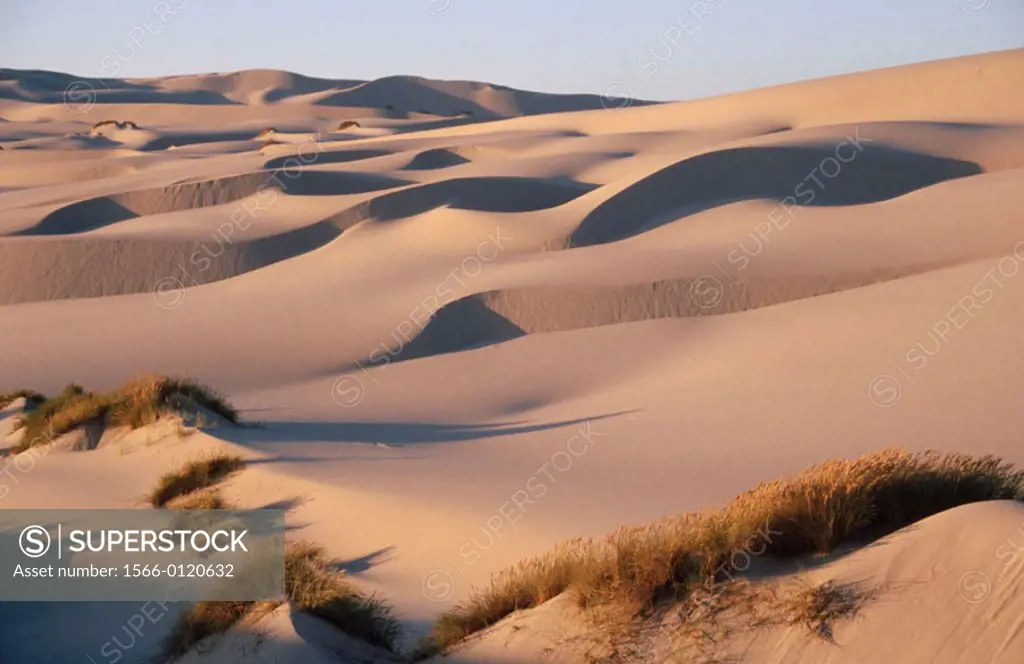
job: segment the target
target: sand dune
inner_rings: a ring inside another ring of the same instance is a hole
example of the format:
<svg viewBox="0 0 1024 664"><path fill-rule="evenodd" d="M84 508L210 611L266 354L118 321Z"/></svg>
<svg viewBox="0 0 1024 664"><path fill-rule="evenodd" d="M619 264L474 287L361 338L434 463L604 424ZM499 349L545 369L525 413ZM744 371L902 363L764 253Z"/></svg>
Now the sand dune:
<svg viewBox="0 0 1024 664"><path fill-rule="evenodd" d="M256 658L271 662L300 661L312 664L333 664L341 655L348 661L364 664L398 664L403 659L347 636L316 619L283 606L272 614L250 625L237 628L224 639L203 652L195 651L178 660L183 664L210 664Z"/></svg>
<svg viewBox="0 0 1024 664"><path fill-rule="evenodd" d="M60 239L0 244L0 274L5 284L3 304L72 298L87 298L136 293L152 293L155 286L177 292L178 288L193 287L226 279L313 251L336 239L353 221L345 216L337 220L329 218L301 228L251 240L230 242L216 237L202 241L98 238L81 241Z"/></svg>
<svg viewBox="0 0 1024 664"><path fill-rule="evenodd" d="M74 75L0 69L0 392L25 386L52 394L71 381L108 388L142 371L190 374L228 393L256 428L218 428L179 438L172 425L49 455L0 496L0 508L137 507L162 473L199 453L229 451L259 462L223 485L224 497L243 507L286 505L295 535L320 543L346 565L353 582L393 605L412 648L440 613L467 599L490 575L571 537L597 537L620 527L722 502L758 484L817 462L897 446L998 455L1021 466L1019 398L1024 386L1021 346L1024 178L1024 51L1015 50L818 80L690 102L643 104L607 113L598 96L538 94L488 84L397 76L374 81L330 80L268 70L98 82L89 108L63 102ZM980 569L1021 520L1019 506L994 502L945 512L874 544L773 579L868 580L884 594L835 630L835 644L809 637L802 625L745 630L735 615L717 656L755 662L1017 662L1022 658L1016 569L981 603L957 593L961 576ZM479 633L443 662L582 662L608 644L561 597ZM286 659L394 661L285 606L258 624L240 624L210 652L189 654L189 662L256 661L241 651ZM97 633L117 632L130 608L117 605L0 607L0 621L29 636L11 656L26 664L98 653ZM636 662L687 651L668 622L633 642ZM167 620L122 662L145 662L171 625ZM545 493L509 517L509 500L541 482ZM0 448L12 445L15 404L0 414ZM583 455L568 452L582 434L593 442Z"/></svg>
<svg viewBox="0 0 1024 664"><path fill-rule="evenodd" d="M409 163L404 170L435 170L469 163L472 161L456 150L439 148L418 153Z"/></svg>
<svg viewBox="0 0 1024 664"><path fill-rule="evenodd" d="M455 116L466 114L483 118L507 117L604 108L601 97L596 95L560 95L530 92L488 84L464 81L441 81L409 76L394 76L371 81L338 80L314 78L289 72L270 70L249 70L223 74L206 74L150 79L105 79L81 78L56 72L0 69L0 99L45 104L62 104L67 90L90 94L96 104L143 104L258 105L283 103L335 107L374 108L408 114Z"/></svg>
<svg viewBox="0 0 1024 664"><path fill-rule="evenodd" d="M858 160L857 145L851 142L846 158L850 161L848 177L843 179L836 146L737 149L698 156L660 171L632 185L619 195L608 200L586 217L570 238L571 246L585 246L622 239L659 223L667 216L670 220L736 201L773 199L791 205L857 205L890 199L945 180L978 174L982 171L976 164L889 149L876 143L863 148L863 158ZM828 175L823 170L818 192L801 180L821 166L831 159L833 182L822 183ZM637 219L641 227L632 227L626 219ZM799 191L793 184L794 180L804 185Z"/></svg>
<svg viewBox="0 0 1024 664"><path fill-rule="evenodd" d="M840 663L870 661L1014 662L1020 653L1015 618L1022 598L1013 590L1022 570L1014 564L997 583L987 584L988 575L975 569L980 561L993 559L993 544L1016 532L1024 512L1019 503L995 503L964 506L925 520L837 560L822 562L801 573L783 569L762 570L758 575L778 585L782 594L828 581L873 589L855 619L839 621L833 634L825 639L803 624L773 625L769 616L761 628L749 626L749 617L733 607L708 622L706 635L694 635L681 629L677 616L665 616L660 629L649 629L618 656L621 661L670 662L750 661L776 664L801 661ZM505 662L512 652L523 661L587 662L613 652L607 635L591 626L566 597L521 613L478 635L447 657L428 661L461 664L484 661ZM899 634L893 633L893 623L902 626Z"/></svg>

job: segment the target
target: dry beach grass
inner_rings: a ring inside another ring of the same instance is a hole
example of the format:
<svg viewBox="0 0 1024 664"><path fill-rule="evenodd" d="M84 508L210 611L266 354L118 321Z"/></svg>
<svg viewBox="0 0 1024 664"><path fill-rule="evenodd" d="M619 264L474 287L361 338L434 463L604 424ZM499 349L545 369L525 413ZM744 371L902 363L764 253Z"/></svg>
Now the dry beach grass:
<svg viewBox="0 0 1024 664"><path fill-rule="evenodd" d="M285 587L286 601L291 602L298 610L321 619L344 633L370 644L392 651L396 648L399 628L388 607L374 597L364 595L352 587L321 547L305 541L298 541L289 545L285 555ZM173 630L164 643L164 655L168 662L189 652L204 640L224 633L241 620L257 620L271 611L279 603L271 602L243 602L206 601L197 603L180 616Z"/></svg>
<svg viewBox="0 0 1024 664"><path fill-rule="evenodd" d="M244 459L236 455L215 455L207 458L191 461L179 470L165 474L150 496L149 501L154 507L162 507L173 501L211 488L232 474L243 469L245 465ZM211 505L217 504L214 497L198 499L195 504L200 505L207 501Z"/></svg>
<svg viewBox="0 0 1024 664"><path fill-rule="evenodd" d="M533 608L568 590L574 593L580 605L587 608L615 606L631 617L662 602L683 599L692 588L732 573L734 552L753 550L759 555L796 556L830 552L845 543L878 537L931 515L967 503L1001 499L1024 500L1024 473L992 456L977 457L961 454L909 453L892 449L850 460L835 460L809 469L796 476L763 484L741 495L724 507L674 517L645 526L623 528L603 541L576 540L551 553L527 560L493 578L490 585L474 594L469 601L441 617L420 656L438 653L518 610ZM806 596L804 616L835 613L834 594L817 590Z"/></svg>
<svg viewBox="0 0 1024 664"><path fill-rule="evenodd" d="M151 375L132 380L121 387L107 392L86 391L80 384L70 384L58 395L37 403L36 407L22 416L21 423L24 430L18 452L35 445L54 439L90 421L102 421L105 426L124 426L135 429L151 424L161 417L170 415L197 414L204 410L214 413L231 422L238 422L238 414L224 397L211 388L190 379Z"/></svg>

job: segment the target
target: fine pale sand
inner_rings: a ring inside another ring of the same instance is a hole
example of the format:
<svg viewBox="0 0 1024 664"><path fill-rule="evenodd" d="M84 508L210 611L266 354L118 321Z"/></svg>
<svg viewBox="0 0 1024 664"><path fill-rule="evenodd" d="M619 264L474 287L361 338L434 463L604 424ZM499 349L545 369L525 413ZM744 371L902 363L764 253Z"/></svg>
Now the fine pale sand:
<svg viewBox="0 0 1024 664"><path fill-rule="evenodd" d="M224 498L242 507L287 506L296 535L324 545L357 584L393 605L411 647L436 618L499 570L563 541L722 502L757 484L820 462L894 446L996 455L1023 466L1019 394L1024 393L1024 51L1016 50L818 80L704 100L604 110L599 97L542 95L489 85L397 77L370 82L328 81L272 71L125 81L64 105L68 75L0 70L0 363L0 392L25 386L50 394L70 382L108 389L143 371L191 375L227 393L255 428L220 427L181 438L170 425L109 437L95 450L8 459L1 508L139 507L162 473L188 460L222 447L256 461L224 485ZM798 625L736 632L715 655L725 662L1014 662L1023 659L1024 510L1010 503L987 503L945 512L842 558L814 562L793 577L864 582L878 594L827 643ZM0 660L26 663L95 659L138 606L0 605L5 633ZM445 662L585 662L591 633L562 598L480 633ZM182 661L331 661L330 650L376 659L284 606L255 626L239 626L215 653ZM174 620L170 616L146 631L122 662L144 662ZM650 661L703 661L664 638L650 643ZM0 437L7 438L16 404L0 417Z"/></svg>

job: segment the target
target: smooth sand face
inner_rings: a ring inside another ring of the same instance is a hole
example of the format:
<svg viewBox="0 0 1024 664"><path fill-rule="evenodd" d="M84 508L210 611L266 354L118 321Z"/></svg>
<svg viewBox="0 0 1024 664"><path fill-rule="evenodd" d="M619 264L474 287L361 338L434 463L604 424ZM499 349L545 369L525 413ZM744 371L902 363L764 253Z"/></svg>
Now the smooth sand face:
<svg viewBox="0 0 1024 664"><path fill-rule="evenodd" d="M820 461L892 446L997 454L1021 464L1019 396L1022 390L1024 142L1024 51L1011 51L815 81L700 101L604 111L598 98L559 97L414 79L329 83L277 71L152 80L129 91L104 92L88 110L60 103L61 82L0 80L0 342L0 391L24 386L51 392L71 381L105 388L143 371L193 375L225 391L263 430L215 430L179 441L107 445L87 454L54 454L39 460L2 499L2 508L133 506L167 468L210 448L230 445L264 461L229 482L226 497L247 508L287 501L301 532L350 564L355 581L387 598L415 636L495 571L573 536L598 536L621 525L721 502L755 484ZM980 630L954 640L948 662L970 661L971 640L987 639L984 661L1017 662L1023 646L1017 631L981 631L981 614L953 597L942 615ZM80 652L124 620L116 611L67 636L68 652ZM996 538L1006 519L982 505L965 525ZM875 640L898 615L870 618L850 644ZM21 613L20 628L43 636L51 616L42 610ZM523 652L481 651L465 661L535 661ZM974 563L963 553L944 572L952 584ZM752 661L797 661L792 643ZM928 581L928 567L902 566L907 584ZM856 649L820 661L857 661L876 652ZM934 542L953 537L952 525L935 522ZM106 120L134 121L138 128L92 125ZM923 649L900 661L928 661Z"/></svg>

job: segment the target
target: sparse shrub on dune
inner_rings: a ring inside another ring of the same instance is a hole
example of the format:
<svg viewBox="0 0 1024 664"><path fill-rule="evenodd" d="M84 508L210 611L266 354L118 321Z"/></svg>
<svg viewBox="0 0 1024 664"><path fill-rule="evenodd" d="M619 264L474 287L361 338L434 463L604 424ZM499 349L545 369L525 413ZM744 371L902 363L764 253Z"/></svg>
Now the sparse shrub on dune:
<svg viewBox="0 0 1024 664"><path fill-rule="evenodd" d="M811 468L798 475L763 484L739 496L724 507L672 517L648 525L622 528L602 541L577 540L549 554L526 561L492 578L490 585L472 595L467 602L441 616L419 654L422 658L442 651L517 610L535 607L563 592L572 591L583 608L619 608L631 617L664 601L682 600L697 585L734 570L731 561L735 552L753 548L762 555L793 556L829 552L843 544L878 537L942 511L967 503L1003 499L1024 500L1024 474L993 456L974 457L962 454L911 453L890 449L851 460L835 460Z"/></svg>
<svg viewBox="0 0 1024 664"><path fill-rule="evenodd" d="M243 468L245 463L241 456L217 455L208 458L189 462L181 469L164 475L150 496L150 503L155 507L162 507L174 500L212 487Z"/></svg>
<svg viewBox="0 0 1024 664"><path fill-rule="evenodd" d="M340 131L351 128L357 128L361 127L360 123L355 121L347 120L349 121L344 121L340 123L338 127L338 131Z"/></svg>
<svg viewBox="0 0 1024 664"><path fill-rule="evenodd" d="M361 594L346 582L343 574L325 554L322 548L305 541L290 544L285 555L285 593L287 600L293 602L297 609L326 621L344 633L392 652L396 650L399 628L388 607L373 597ZM172 661L190 651L206 638L224 633L241 620L254 621L267 614L281 603L275 602L240 602L209 601L198 603L182 614L164 644L165 661Z"/></svg>
<svg viewBox="0 0 1024 664"><path fill-rule="evenodd" d="M22 416L21 423L25 430L18 451L55 438L89 422L100 419L108 426L127 426L134 429L148 425L167 415L177 415L210 411L234 423L238 423L238 413L220 393L191 379L151 375L136 379L115 390L107 392L91 392L76 384L69 385L58 395L40 403L36 409Z"/></svg>

